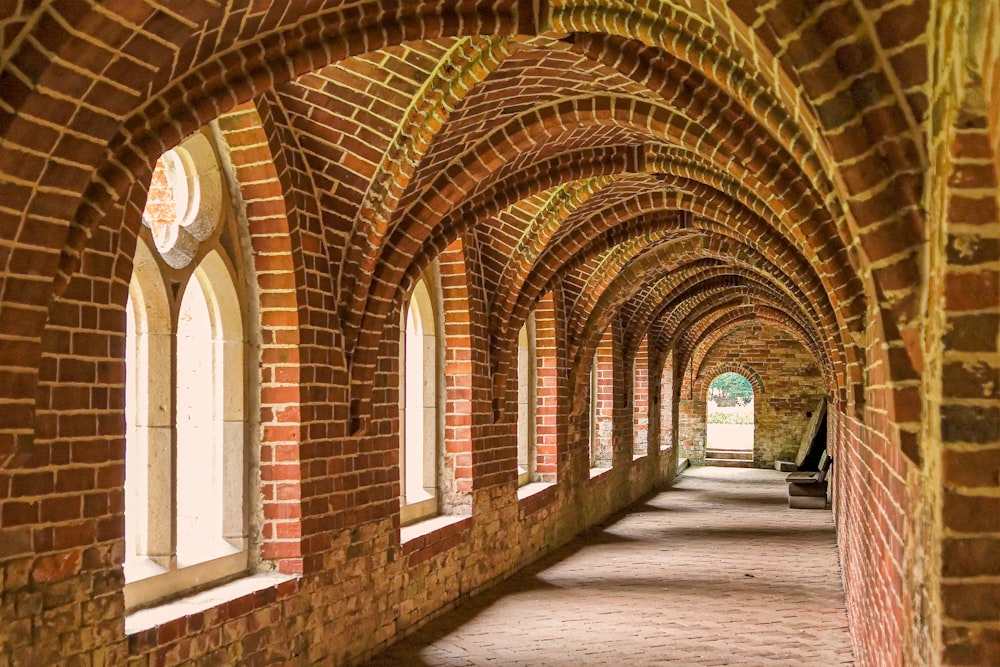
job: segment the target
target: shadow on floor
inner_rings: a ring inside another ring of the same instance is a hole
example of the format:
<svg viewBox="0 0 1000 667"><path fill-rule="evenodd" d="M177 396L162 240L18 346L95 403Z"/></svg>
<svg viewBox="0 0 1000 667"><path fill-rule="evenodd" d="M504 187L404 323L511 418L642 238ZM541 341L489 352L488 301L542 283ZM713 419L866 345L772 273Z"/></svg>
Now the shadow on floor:
<svg viewBox="0 0 1000 667"><path fill-rule="evenodd" d="M737 540L735 541L762 539L789 541L809 541L834 535L835 531L834 527L806 527L793 525L786 527L777 528L749 525L743 525L738 527L666 527L656 532L660 535L676 539L723 540Z"/></svg>
<svg viewBox="0 0 1000 667"><path fill-rule="evenodd" d="M421 644L429 645L461 628L504 597L541 590L553 590L563 588L538 578L540 573L569 558L583 549L596 546L631 543L639 541L606 530L630 513L635 504L606 519L600 524L583 532L568 543L480 593L470 597L463 597L440 616L415 630L421 634ZM406 665L410 667L429 667L435 663L425 662L421 657L407 652L405 663L393 654L393 644L381 654L364 663L363 667L376 667ZM653 511L674 511L647 504L649 500L663 492L658 490L637 501L640 507L647 507ZM460 607L462 614L453 613Z"/></svg>
<svg viewBox="0 0 1000 667"><path fill-rule="evenodd" d="M808 579L793 581L772 572L736 569L711 580L692 572L639 570L630 567L625 556L620 574L596 574L570 564L559 567L576 554L593 549L622 546L626 548L652 540L663 540L665 544L694 540L719 544L708 551L726 555L740 549L739 544L772 540L791 550L831 537L834 527L794 524L786 526L752 522L735 525L691 525L693 513L714 514L716 506L741 507L775 516L765 508L786 503L782 493L762 494L758 487L765 485L775 486L775 475L757 474L731 479L747 491L696 488L704 480L727 484L733 473L694 469L694 475L676 480L682 485L690 479L690 487L674 485L654 492L588 530L560 548L473 597L464 597L435 619L409 633L419 635L409 640L400 637L401 642L365 663L366 667L406 666L427 667L444 663L434 645L467 625L504 598L528 595L532 604L544 605L571 606L583 590L626 593L632 604L649 603L652 595L660 604L665 594L683 600L735 600L750 595L776 601L774 606L830 597L828 587ZM670 514L684 515L683 525L670 525ZM633 518L640 521L645 513L648 525L628 526ZM464 664L462 658L452 655L447 664ZM621 534L631 530L641 538ZM662 515L662 521L649 515Z"/></svg>
<svg viewBox="0 0 1000 667"><path fill-rule="evenodd" d="M731 504L762 505L771 505L777 507L787 507L787 497L771 495L757 495L721 492L704 492L698 496L708 502Z"/></svg>

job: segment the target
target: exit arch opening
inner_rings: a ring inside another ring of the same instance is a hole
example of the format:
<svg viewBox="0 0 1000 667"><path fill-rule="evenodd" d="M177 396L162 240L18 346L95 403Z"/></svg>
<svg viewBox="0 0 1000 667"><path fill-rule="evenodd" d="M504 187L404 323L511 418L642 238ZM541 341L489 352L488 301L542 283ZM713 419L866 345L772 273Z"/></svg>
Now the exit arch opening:
<svg viewBox="0 0 1000 667"><path fill-rule="evenodd" d="M709 383L706 393L706 461L744 460L752 462L754 447L755 409L755 393L753 385L746 377L736 372L728 371L718 375Z"/></svg>

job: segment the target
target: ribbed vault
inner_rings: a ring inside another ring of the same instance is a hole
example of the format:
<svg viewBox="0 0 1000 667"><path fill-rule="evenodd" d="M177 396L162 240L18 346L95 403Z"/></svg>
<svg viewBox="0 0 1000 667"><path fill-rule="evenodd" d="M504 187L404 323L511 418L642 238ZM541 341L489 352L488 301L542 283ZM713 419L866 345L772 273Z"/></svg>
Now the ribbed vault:
<svg viewBox="0 0 1000 667"><path fill-rule="evenodd" d="M471 311L460 323L476 369L489 376L490 391L474 394L499 423L512 403L503 397L516 382L518 332L541 303L556 315L571 386L583 393L598 344L610 330L629 368L646 339L651 383L697 374L714 343L746 323L763 322L792 336L814 357L833 408L862 422L869 407L895 427L882 429L911 463L920 461L922 345L927 144L927 2L887 3L717 0L473 1L186 2L171 10L134 0L99 3L44 1L10 17L2 33L0 183L0 345L17 344L20 355L0 375L0 463L31 456L43 333L75 277L93 269L84 259L100 238L107 254L124 253L118 236L137 233L136 201L161 153L207 125L230 136L249 127L271 169L249 160L235 165L243 192L265 183L281 191L278 213L302 239L294 254L296 284L313 299L287 308L323 314L300 334L302 344L333 352L298 372L318 386L343 381L342 404L312 417L343 421L345 438L385 433L384 349L397 343L400 306L422 272L444 256L452 281L443 291ZM130 256L93 291L104 294L127 278ZM865 374L874 370L884 398L870 407Z"/></svg>
<svg viewBox="0 0 1000 667"><path fill-rule="evenodd" d="M922 50L908 45L898 60L874 57L897 49L898 11L866 21L848 4L759 13L752 4L650 2L636 4L502 3L487 11L460 3L408 4L387 15L373 2L350 6L318 3L307 13L203 8L156 24L162 48L144 77L103 89L73 142L0 149L0 166L24 184L55 179L59 190L39 189L26 200L4 258L14 297L0 305L25 315L25 335L38 330L46 304L43 291L16 289L17 271L39 248L29 233L53 206L75 196L81 202L61 246L49 247L45 261L33 260L33 282L54 281L57 295L76 269L88 236L122 198L133 174L143 176L165 148L234 105L253 99L272 124L295 175L286 185L317 213L351 380L353 422L362 429L371 415L369 396L386 325L415 276L459 237L474 246L478 264L467 268L485 289L489 362L496 394L505 386L517 332L538 299L558 285L566 301L567 329L585 355L613 319L625 324L629 351L649 331L658 356L674 350L685 364L718 318L734 317L733 291L689 284L686 266L709 258L724 270L739 272L740 317L778 319L806 343L824 369L831 397L860 411L866 312L876 313L890 349L898 340L910 354L908 364L893 363L889 384L907 391L922 364L910 334L919 324L913 285L922 223L913 206L926 157L918 136L926 101L911 91L922 82L898 77L895 66ZM72 17L65 54L96 48L90 40L118 9ZM4 99L10 122L32 123L44 94L9 86ZM58 55L50 63L12 60L7 68L37 81L39 90L66 71ZM25 155L54 157L43 175ZM207 42L200 37L212 25L225 26Z"/></svg>

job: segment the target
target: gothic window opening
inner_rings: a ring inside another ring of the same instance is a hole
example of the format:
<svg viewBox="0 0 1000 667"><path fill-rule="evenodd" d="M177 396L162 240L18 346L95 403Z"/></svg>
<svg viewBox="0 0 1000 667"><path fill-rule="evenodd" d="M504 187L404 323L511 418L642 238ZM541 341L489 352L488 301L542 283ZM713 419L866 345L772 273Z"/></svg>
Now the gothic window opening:
<svg viewBox="0 0 1000 667"><path fill-rule="evenodd" d="M649 408L648 357L647 337L644 336L637 351L634 361L632 380L633 389L632 393L633 409L633 457L638 458L646 455L648 450Z"/></svg>
<svg viewBox="0 0 1000 667"><path fill-rule="evenodd" d="M401 349L401 449L400 454L401 520L405 525L438 513L437 493L439 424L439 338L437 330L440 317L426 279L422 278L415 285L404 308L404 322Z"/></svg>
<svg viewBox="0 0 1000 667"><path fill-rule="evenodd" d="M537 406L537 365L534 317L533 313L519 331L518 340L517 375L517 440L518 462L518 486L534 481L537 464L536 446L537 442L536 422Z"/></svg>
<svg viewBox="0 0 1000 667"><path fill-rule="evenodd" d="M247 572L249 565L246 347L245 300L237 286L236 268L241 260L237 243L223 242L226 212L221 206L221 182L214 150L206 136L198 133L161 157L154 172L143 217L144 229L137 240L126 310L125 343L125 596L127 609L136 609Z"/></svg>
<svg viewBox="0 0 1000 667"><path fill-rule="evenodd" d="M615 394L613 344L610 326L603 335L594 355L591 378L591 468L609 468L613 466L614 426L613 422Z"/></svg>

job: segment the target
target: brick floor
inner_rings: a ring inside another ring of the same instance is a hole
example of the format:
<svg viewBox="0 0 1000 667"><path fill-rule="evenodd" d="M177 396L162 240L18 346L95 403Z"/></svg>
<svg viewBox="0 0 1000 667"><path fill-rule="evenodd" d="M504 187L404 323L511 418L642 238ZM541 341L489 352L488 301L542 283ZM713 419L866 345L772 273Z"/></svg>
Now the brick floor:
<svg viewBox="0 0 1000 667"><path fill-rule="evenodd" d="M696 468L688 470L674 487L632 507L627 513L588 533L565 548L438 619L372 661L370 666L470 665L768 665L820 666L854 664L830 511L788 510L782 474L764 470Z"/></svg>

